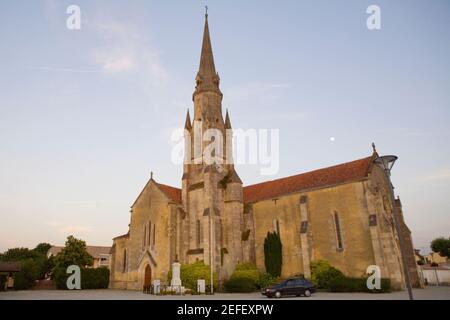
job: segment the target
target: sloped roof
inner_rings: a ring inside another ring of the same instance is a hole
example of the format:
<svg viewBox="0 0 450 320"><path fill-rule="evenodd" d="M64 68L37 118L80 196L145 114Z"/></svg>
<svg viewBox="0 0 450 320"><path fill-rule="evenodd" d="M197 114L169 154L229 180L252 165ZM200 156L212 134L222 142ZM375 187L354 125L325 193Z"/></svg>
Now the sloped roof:
<svg viewBox="0 0 450 320"><path fill-rule="evenodd" d="M365 158L305 173L279 179L248 186L243 188L244 202L254 202L272 198L291 193L299 192L305 190L321 188L358 180L367 176L371 165L373 156Z"/></svg>
<svg viewBox="0 0 450 320"><path fill-rule="evenodd" d="M103 246L86 246L86 249L89 254L94 258L100 258L102 254L103 255L107 255L110 254L111 247ZM61 246L52 246L49 250L47 254L48 256L52 255L56 255L65 247Z"/></svg>
<svg viewBox="0 0 450 320"><path fill-rule="evenodd" d="M21 269L20 264L17 262L4 262L0 261L0 272L19 272Z"/></svg>
<svg viewBox="0 0 450 320"><path fill-rule="evenodd" d="M170 199L176 203L181 204L182 200L181 193L181 189L166 185L158 183L156 183L156 184L161 191Z"/></svg>
<svg viewBox="0 0 450 320"><path fill-rule="evenodd" d="M272 198L283 195L313 189L322 188L354 181L360 180L368 176L371 165L373 161L374 155L372 156L341 164L308 172L296 175L247 186L243 188L243 194L244 202L254 202ZM182 204L181 189L155 182L161 191L171 200L178 204Z"/></svg>

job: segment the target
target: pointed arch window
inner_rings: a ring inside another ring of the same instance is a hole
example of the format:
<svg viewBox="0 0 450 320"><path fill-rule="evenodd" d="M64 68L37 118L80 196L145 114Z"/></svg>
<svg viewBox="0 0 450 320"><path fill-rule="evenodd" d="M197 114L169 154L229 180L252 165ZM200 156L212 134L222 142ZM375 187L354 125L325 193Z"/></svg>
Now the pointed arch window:
<svg viewBox="0 0 450 320"><path fill-rule="evenodd" d="M122 268L122 272L126 272L127 270L127 251L128 250L124 249L123 254Z"/></svg>
<svg viewBox="0 0 450 320"><path fill-rule="evenodd" d="M153 230L152 228L152 245L154 248L156 241L156 240L155 233L156 235L155 229L156 231L155 226L157 224L153 223L152 226Z"/></svg>
<svg viewBox="0 0 450 320"><path fill-rule="evenodd" d="M342 251L343 249L343 242L342 237L341 224L340 220L339 215L337 212L334 212L333 215L334 224L335 228L336 238L336 248L338 251Z"/></svg>
<svg viewBox="0 0 450 320"><path fill-rule="evenodd" d="M197 248L199 248L201 244L201 225L200 220L196 220L196 238Z"/></svg>
<svg viewBox="0 0 450 320"><path fill-rule="evenodd" d="M146 236L147 230L146 226L144 226L143 235L142 242L142 246L141 250L144 250L146 245Z"/></svg>
<svg viewBox="0 0 450 320"><path fill-rule="evenodd" d="M152 226L151 221L149 221L148 224L148 231L149 229L148 233L147 244L149 247L151 243L151 232L152 228L151 230Z"/></svg>

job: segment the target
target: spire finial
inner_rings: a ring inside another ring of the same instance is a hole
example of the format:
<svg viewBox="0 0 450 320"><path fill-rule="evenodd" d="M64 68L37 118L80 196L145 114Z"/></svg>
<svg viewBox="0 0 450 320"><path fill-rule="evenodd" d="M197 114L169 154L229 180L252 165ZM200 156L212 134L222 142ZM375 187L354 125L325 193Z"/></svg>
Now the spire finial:
<svg viewBox="0 0 450 320"><path fill-rule="evenodd" d="M153 180L153 171L151 171L151 175L150 179Z"/></svg>
<svg viewBox="0 0 450 320"><path fill-rule="evenodd" d="M208 17L208 7L209 6L205 5L205 17Z"/></svg>
<svg viewBox="0 0 450 320"><path fill-rule="evenodd" d="M229 114L228 109L226 109L225 127L226 129L230 129L232 128L231 126L231 122Z"/></svg>
<svg viewBox="0 0 450 320"><path fill-rule="evenodd" d="M376 147L374 142L372 142L372 145L373 153L377 153Z"/></svg>

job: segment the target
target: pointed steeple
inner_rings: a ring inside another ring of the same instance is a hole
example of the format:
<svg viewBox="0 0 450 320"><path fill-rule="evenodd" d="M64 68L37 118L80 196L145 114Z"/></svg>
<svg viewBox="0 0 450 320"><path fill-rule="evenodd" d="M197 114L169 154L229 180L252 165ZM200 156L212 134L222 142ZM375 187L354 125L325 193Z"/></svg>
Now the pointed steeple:
<svg viewBox="0 0 450 320"><path fill-rule="evenodd" d="M228 111L228 108L226 111L225 127L225 129L232 129L231 123Z"/></svg>
<svg viewBox="0 0 450 320"><path fill-rule="evenodd" d="M187 112L185 124L185 129L189 131L192 129L191 121L190 116L189 110L188 108Z"/></svg>
<svg viewBox="0 0 450 320"><path fill-rule="evenodd" d="M222 95L219 88L220 77L216 71L215 66L210 36L208 20L208 15L206 12L205 16L205 20L201 53L199 69L196 78L196 89L194 95L203 91L214 91Z"/></svg>

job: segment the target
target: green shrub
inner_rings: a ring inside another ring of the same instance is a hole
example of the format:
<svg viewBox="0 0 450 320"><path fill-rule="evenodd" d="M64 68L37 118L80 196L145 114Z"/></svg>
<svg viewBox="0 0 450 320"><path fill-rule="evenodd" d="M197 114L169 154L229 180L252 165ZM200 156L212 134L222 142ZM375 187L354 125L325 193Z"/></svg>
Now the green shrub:
<svg viewBox="0 0 450 320"><path fill-rule="evenodd" d="M95 269L81 268L81 289L103 289L108 288L109 282L110 270L104 267L102 267ZM53 276L53 280L55 284L57 289L63 290L67 289L67 278L71 275L66 273L66 268L59 267L54 269Z"/></svg>
<svg viewBox="0 0 450 320"><path fill-rule="evenodd" d="M7 280L7 275L5 274L0 274L0 291L4 291L5 289L6 282Z"/></svg>
<svg viewBox="0 0 450 320"><path fill-rule="evenodd" d="M208 292L210 291L211 275L211 270L209 265L205 265L203 261L199 261L188 265L181 265L180 270L180 276L182 283L184 287L190 289L195 292L197 292L197 279L204 279L206 284L206 291ZM214 280L214 288L216 289L218 285L218 277L215 271L213 276ZM170 282L172 278L172 270L169 270L168 275L168 282Z"/></svg>
<svg viewBox="0 0 450 320"><path fill-rule="evenodd" d="M249 263L246 263L242 264L238 264L233 274L231 275L230 279L235 278L246 278L250 279L254 282L255 286L258 281L260 276L260 272L258 270L255 265Z"/></svg>
<svg viewBox="0 0 450 320"><path fill-rule="evenodd" d="M390 279L381 279L381 289L376 289L370 290L367 286L367 278L360 278L342 277L338 277L338 278L331 280L329 290L332 292L364 292L379 293L390 292L391 288Z"/></svg>
<svg viewBox="0 0 450 320"><path fill-rule="evenodd" d="M311 279L314 284L320 289L330 289L332 282L337 282L339 285L345 277L343 273L339 270L330 265L327 261L322 260L318 260L311 263Z"/></svg>
<svg viewBox="0 0 450 320"><path fill-rule="evenodd" d="M229 280L225 282L224 286L226 291L231 292L253 292L258 288L257 284L260 278L260 273L256 267L256 266L250 263L245 263L241 264L238 264L235 269Z"/></svg>
<svg viewBox="0 0 450 320"><path fill-rule="evenodd" d="M93 269L84 269L86 268L81 269L81 289L104 289L108 288L110 272L108 268L104 267Z"/></svg>
<svg viewBox="0 0 450 320"><path fill-rule="evenodd" d="M279 283L279 280L271 275L267 273L262 273L264 274L260 274L258 281L257 280L256 285L259 289L263 289Z"/></svg>
<svg viewBox="0 0 450 320"><path fill-rule="evenodd" d="M257 290L256 284L254 283L256 282L249 278L243 278L233 277L229 279L229 280L225 282L225 287L226 291L236 293L242 293L253 292Z"/></svg>
<svg viewBox="0 0 450 320"><path fill-rule="evenodd" d="M250 263L241 263L236 265L235 271L250 270L257 270L256 266L254 264Z"/></svg>
<svg viewBox="0 0 450 320"><path fill-rule="evenodd" d="M68 289L67 288L66 281L68 276L70 276L66 273L66 269L62 267L56 267L53 271L52 275L52 279L57 289L62 290Z"/></svg>
<svg viewBox="0 0 450 320"><path fill-rule="evenodd" d="M32 288L35 283L35 281L39 279L41 272L41 265L32 259L27 259L20 262L21 271L16 273L14 277L14 289L19 290L26 290Z"/></svg>

